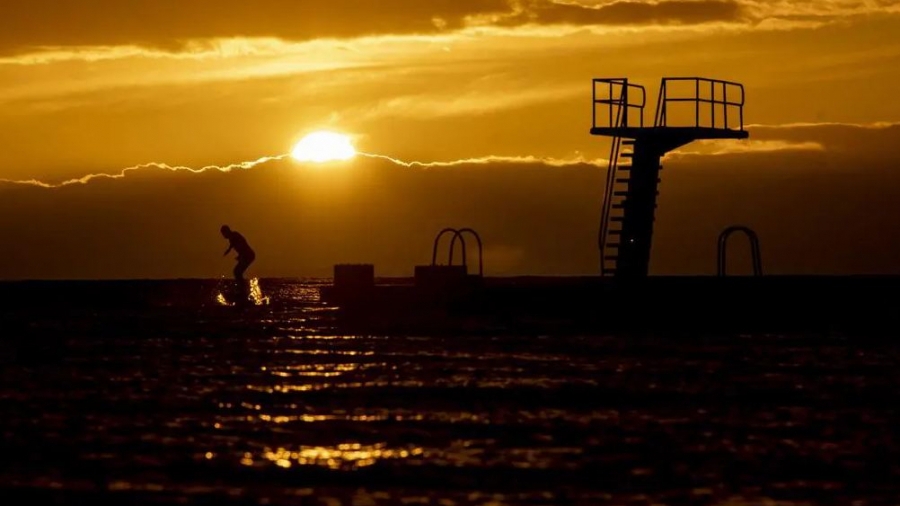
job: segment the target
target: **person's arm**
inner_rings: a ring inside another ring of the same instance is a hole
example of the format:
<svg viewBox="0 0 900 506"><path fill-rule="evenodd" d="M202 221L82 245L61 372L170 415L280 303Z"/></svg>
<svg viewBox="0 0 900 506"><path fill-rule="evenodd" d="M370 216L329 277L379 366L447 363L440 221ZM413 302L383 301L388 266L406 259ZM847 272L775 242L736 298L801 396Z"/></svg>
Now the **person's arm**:
<svg viewBox="0 0 900 506"><path fill-rule="evenodd" d="M224 256L228 255L228 253L232 251L234 245L230 244L228 249L227 249L223 255Z"/></svg>

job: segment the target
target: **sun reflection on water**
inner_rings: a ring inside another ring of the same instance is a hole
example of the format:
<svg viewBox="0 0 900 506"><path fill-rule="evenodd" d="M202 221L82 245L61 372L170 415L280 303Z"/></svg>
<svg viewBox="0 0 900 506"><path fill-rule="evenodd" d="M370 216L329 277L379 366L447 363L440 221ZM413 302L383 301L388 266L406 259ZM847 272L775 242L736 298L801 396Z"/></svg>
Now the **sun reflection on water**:
<svg viewBox="0 0 900 506"><path fill-rule="evenodd" d="M246 466L252 466L259 462L267 461L286 469L295 465L306 466L320 466L335 470L348 469L356 469L373 465L381 460L402 459L421 456L426 452L423 447L391 448L385 443L371 444L367 445L356 443L346 443L335 446L302 446L296 449L279 448L275 449L267 448L256 457L250 452L244 453L240 463Z"/></svg>
<svg viewBox="0 0 900 506"><path fill-rule="evenodd" d="M323 383L308 383L272 385L260 385L250 384L246 386L247 390L263 393L271 394L278 393L285 394L289 393L306 392L328 390L360 389L367 388L384 388L388 387L403 388L420 388L424 386L425 382L414 380L391 381L379 380L364 381L332 383L327 382Z"/></svg>
<svg viewBox="0 0 900 506"><path fill-rule="evenodd" d="M302 377L337 377L349 372L362 371L368 369L384 367L385 363L366 364L354 363L338 363L334 364L311 364L287 365L274 367L263 367L262 370L269 373L270 375L282 378L288 378L297 376Z"/></svg>
<svg viewBox="0 0 900 506"><path fill-rule="evenodd" d="M276 416L263 414L258 416L259 420L266 423L283 424L298 422L309 423L313 423L333 421L377 422L396 418L384 414L380 415L375 414L369 415L308 415L310 414L287 416Z"/></svg>

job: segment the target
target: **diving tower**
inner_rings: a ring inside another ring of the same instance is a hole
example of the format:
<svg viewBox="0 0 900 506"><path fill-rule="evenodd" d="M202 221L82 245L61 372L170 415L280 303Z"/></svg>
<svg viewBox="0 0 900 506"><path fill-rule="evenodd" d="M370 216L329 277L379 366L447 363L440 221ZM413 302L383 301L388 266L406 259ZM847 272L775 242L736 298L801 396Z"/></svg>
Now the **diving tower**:
<svg viewBox="0 0 900 506"><path fill-rule="evenodd" d="M743 124L744 88L740 83L697 77L668 77L661 80L653 125L645 125L644 114L647 98L646 88L630 83L627 78L605 78L593 80L593 124L590 134L612 138L608 172L606 178L600 230L598 239L601 258L601 275L619 278L642 278L648 275L662 158L667 153L697 140L712 139L747 139L749 135Z"/></svg>

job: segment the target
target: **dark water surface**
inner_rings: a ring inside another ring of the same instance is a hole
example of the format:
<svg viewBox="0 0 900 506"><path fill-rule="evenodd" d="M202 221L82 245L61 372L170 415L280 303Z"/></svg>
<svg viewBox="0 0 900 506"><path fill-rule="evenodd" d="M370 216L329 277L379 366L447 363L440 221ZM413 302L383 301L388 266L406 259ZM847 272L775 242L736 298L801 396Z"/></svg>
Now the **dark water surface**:
<svg viewBox="0 0 900 506"><path fill-rule="evenodd" d="M214 304L215 285L193 282L117 284L114 290L64 284L3 285L2 290L29 299L1 310L0 485L10 504L93 504L102 499L120 504L427 504L431 505L574 504L892 504L900 503L900 345L889 341L857 341L851 336L812 335L642 336L419 336L347 335L335 330L334 311L318 302L315 284L264 279L261 288L272 304L241 311Z"/></svg>

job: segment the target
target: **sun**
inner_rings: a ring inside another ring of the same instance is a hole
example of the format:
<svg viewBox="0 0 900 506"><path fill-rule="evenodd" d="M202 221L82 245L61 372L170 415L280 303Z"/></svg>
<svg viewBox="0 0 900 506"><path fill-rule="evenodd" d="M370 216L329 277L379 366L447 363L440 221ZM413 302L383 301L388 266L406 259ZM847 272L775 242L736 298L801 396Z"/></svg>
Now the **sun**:
<svg viewBox="0 0 900 506"><path fill-rule="evenodd" d="M331 161L339 161L353 159L357 153L348 135L325 131L317 131L307 135L293 148L291 155L295 160L303 162L315 162L319 163Z"/></svg>

